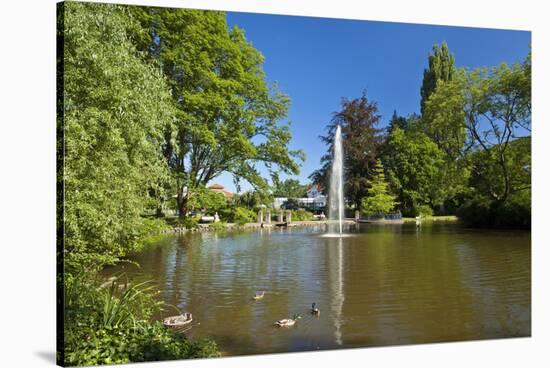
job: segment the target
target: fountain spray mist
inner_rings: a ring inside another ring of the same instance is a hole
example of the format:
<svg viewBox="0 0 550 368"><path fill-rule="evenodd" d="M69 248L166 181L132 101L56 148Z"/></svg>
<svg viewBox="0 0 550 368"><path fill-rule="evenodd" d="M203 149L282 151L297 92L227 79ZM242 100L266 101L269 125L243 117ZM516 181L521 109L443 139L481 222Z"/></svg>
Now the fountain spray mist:
<svg viewBox="0 0 550 368"><path fill-rule="evenodd" d="M341 128L339 124L336 129L333 146L333 158L330 181L329 196L329 222L334 223L334 221L338 221L338 226L339 234L342 235L342 223L344 215L343 175L343 153L341 133ZM329 225L329 231L332 232L332 226Z"/></svg>

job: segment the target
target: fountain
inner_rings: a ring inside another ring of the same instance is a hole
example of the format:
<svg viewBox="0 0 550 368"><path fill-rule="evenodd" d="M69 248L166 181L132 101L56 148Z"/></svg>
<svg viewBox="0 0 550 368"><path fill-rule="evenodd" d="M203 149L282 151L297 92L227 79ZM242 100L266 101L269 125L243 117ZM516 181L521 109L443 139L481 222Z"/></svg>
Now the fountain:
<svg viewBox="0 0 550 368"><path fill-rule="evenodd" d="M337 228L339 236L342 236L342 223L344 216L343 176L343 153L341 133L341 128L338 124L335 134L333 148L333 158L330 181L329 194L329 233L334 234L336 230L333 225L337 222L338 226Z"/></svg>

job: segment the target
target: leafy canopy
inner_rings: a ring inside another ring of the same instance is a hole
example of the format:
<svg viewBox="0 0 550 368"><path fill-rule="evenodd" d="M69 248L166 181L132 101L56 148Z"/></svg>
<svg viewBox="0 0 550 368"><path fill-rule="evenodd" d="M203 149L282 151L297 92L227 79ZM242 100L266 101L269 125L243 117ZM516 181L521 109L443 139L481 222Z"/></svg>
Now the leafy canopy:
<svg viewBox="0 0 550 368"><path fill-rule="evenodd" d="M453 79L455 71L454 60L454 55L449 50L447 45L444 41L441 46L437 45L437 44L433 46L433 50L428 59L428 68L424 70L423 79L421 89L421 113L423 116L424 112L425 104L430 96L436 89L438 81L449 81Z"/></svg>
<svg viewBox="0 0 550 368"><path fill-rule="evenodd" d="M60 57L64 75L62 111L59 122L62 166L58 180L64 184L64 228L66 260L68 265L77 267L93 260L111 261L139 246L140 242L152 229L153 223L141 216L154 199L148 192L168 177L168 169L159 148L163 142L162 131L174 121L175 113L167 84L159 71L143 60L131 40L128 29L138 25L125 8L120 7L69 2L65 6L65 16L59 35L64 45L64 52Z"/></svg>
<svg viewBox="0 0 550 368"><path fill-rule="evenodd" d="M163 151L178 185L178 200L181 216L185 215L188 205L187 194L192 195L193 191L225 172L233 175L237 184L242 180L246 180L256 188L267 189L267 182L260 174L259 165L264 165L271 174L278 172L296 174L300 171L297 161L305 159L303 152L290 150L288 146L291 139L289 124L281 124L280 120L287 115L290 99L278 90L277 85L268 85L262 67L265 58L245 38L244 31L236 27L228 31L224 13L218 12L181 9L140 8L143 27L149 30L146 36L141 35L142 47L159 66L168 80L172 91L173 102L176 107L176 123L166 130L167 143Z"/></svg>
<svg viewBox="0 0 550 368"><path fill-rule="evenodd" d="M283 181L279 180L278 178L274 178L273 190L273 196L278 197L296 198L305 197L309 185L302 185L298 180L289 178Z"/></svg>
<svg viewBox="0 0 550 368"><path fill-rule="evenodd" d="M445 169L444 153L424 133L412 131L405 131L396 127L390 134L386 143L382 160L387 171L392 190L397 196L404 214L411 215L416 214L418 207L422 205L436 206L442 203L446 187L442 181L442 173Z"/></svg>

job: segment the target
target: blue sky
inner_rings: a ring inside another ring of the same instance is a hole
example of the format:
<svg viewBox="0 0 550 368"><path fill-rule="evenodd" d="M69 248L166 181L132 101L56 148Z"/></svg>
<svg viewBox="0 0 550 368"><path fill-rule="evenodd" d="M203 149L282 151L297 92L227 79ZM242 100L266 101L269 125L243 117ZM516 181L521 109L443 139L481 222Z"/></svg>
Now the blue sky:
<svg viewBox="0 0 550 368"><path fill-rule="evenodd" d="M419 111L420 89L424 68L433 45L445 41L454 55L456 66L471 68L496 65L503 62L521 62L528 53L531 37L530 32L518 31L394 23L229 12L227 16L228 27L236 25L245 30L247 39L265 56L264 70L269 82L277 82L281 90L290 96L292 103L287 120L292 122L291 128L293 135L291 149L304 149L307 156L298 179L304 183L309 182L307 176L319 166L319 160L326 149L317 137L325 133L325 127L334 112L339 109L342 97L352 98L359 97L364 89L369 99L377 102L382 119L381 127L386 125L395 109L401 116ZM225 174L212 181L221 184L231 191L235 189L231 176ZM243 183L242 189L247 190L249 186Z"/></svg>

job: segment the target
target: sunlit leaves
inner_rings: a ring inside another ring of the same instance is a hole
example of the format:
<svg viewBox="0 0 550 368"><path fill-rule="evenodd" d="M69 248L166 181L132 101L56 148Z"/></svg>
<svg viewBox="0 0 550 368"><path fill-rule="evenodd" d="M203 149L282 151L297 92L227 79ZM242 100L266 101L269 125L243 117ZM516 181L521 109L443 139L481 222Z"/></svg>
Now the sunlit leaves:
<svg viewBox="0 0 550 368"><path fill-rule="evenodd" d="M141 216L150 203L149 190L159 185L159 181L166 180L167 166L162 158L160 148L163 142L163 130L174 122L174 111L168 87L158 71L142 59L129 38L128 29L137 25L124 8L112 5L67 3L63 33L64 41L64 120L63 125L65 165L63 169L65 194L65 247L69 264L73 256L80 254L73 266L81 265L83 255L88 253L90 262L105 256L117 257L126 253L138 245L144 234L145 221Z"/></svg>
<svg viewBox="0 0 550 368"><path fill-rule="evenodd" d="M178 9L142 8L134 12L144 28L149 30L149 36L141 38L141 46L160 67L171 85L174 103L177 107L177 121L172 129L177 140L169 142L169 146L165 153L174 176L179 179L180 194L178 198L180 210L185 213L188 200L187 196L224 172L232 174L238 180L244 179L256 187L265 187L268 183L259 173L259 166L264 165L271 174L279 171L296 174L299 168L297 161L303 158L303 152L288 150L291 135L287 125L278 123L288 112L289 98L280 92L276 84L268 86L262 67L264 56L245 39L244 31L236 27L228 30L224 14L220 12ZM183 187L187 188L187 195L183 195Z"/></svg>

